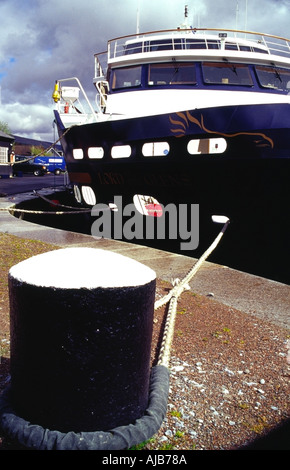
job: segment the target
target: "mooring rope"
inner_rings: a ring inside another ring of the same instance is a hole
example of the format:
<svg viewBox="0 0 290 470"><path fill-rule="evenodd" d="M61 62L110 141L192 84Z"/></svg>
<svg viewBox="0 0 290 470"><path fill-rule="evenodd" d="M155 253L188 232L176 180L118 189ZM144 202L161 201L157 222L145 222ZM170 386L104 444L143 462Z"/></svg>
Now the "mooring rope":
<svg viewBox="0 0 290 470"><path fill-rule="evenodd" d="M87 212L91 212L91 208L86 211L50 211L34 210L22 209L14 207L10 207L7 209L13 216L13 212L17 212L30 214L47 215L64 215L77 214ZM2 209L0 210L4 210L6 209Z"/></svg>
<svg viewBox="0 0 290 470"><path fill-rule="evenodd" d="M71 206L67 206L51 200L40 195L36 193L38 197L42 198L44 200L50 204L55 206L70 209L74 209L67 211L54 211L34 210L18 208L15 205L4 208L0 208L0 211L12 213L12 216L14 212L24 213L36 215L36 214L41 215L66 215L92 213L92 208L87 209L83 208L83 209ZM111 211L110 207L106 208L100 208L101 213L106 210ZM96 216L96 209L94 214Z"/></svg>
<svg viewBox="0 0 290 470"><path fill-rule="evenodd" d="M64 205L59 202L57 202L53 200L51 200L43 196L37 192L35 191L33 191L35 195L43 200L48 203L55 206L64 208L68 209L72 209L74 211L88 212L89 210L91 213L91 209L79 208L77 207Z"/></svg>
<svg viewBox="0 0 290 470"><path fill-rule="evenodd" d="M51 144L47 149L45 149L40 153L35 156L31 157L28 157L27 159L19 161L12 162L8 162L10 166L21 163L27 162L33 160L38 157L42 156L46 153L50 152L53 148L72 128L76 126L77 125L72 125L65 130L58 139Z"/></svg>
<svg viewBox="0 0 290 470"><path fill-rule="evenodd" d="M163 334L163 336L158 358L157 365L163 365L168 368L169 368L171 349L174 333L175 323L177 308L178 296L172 296L169 303L166 322Z"/></svg>
<svg viewBox="0 0 290 470"><path fill-rule="evenodd" d="M23 213L31 214L46 215L60 215L83 214L92 212L92 208L82 208L60 204L60 203L50 199L46 198L35 191L34 192L35 195L51 205L67 209L73 209L68 211L49 211L37 210L17 208L17 207L13 205L8 207L0 208L0 211L12 213L16 212ZM110 207L106 208L100 208L98 211L103 212L106 210L111 211L109 210L113 210ZM95 207L94 211L94 215L98 215L95 213L97 212Z"/></svg>
<svg viewBox="0 0 290 470"><path fill-rule="evenodd" d="M169 367L170 355L174 332L176 316L178 299L182 293L186 288L186 286L197 272L208 257L216 247L220 241L229 223L229 219L228 218L222 229L211 245L198 260L196 263L179 283L174 287L171 290L167 295L155 302L154 307L155 311L162 306L169 302L168 310L158 359L157 364Z"/></svg>

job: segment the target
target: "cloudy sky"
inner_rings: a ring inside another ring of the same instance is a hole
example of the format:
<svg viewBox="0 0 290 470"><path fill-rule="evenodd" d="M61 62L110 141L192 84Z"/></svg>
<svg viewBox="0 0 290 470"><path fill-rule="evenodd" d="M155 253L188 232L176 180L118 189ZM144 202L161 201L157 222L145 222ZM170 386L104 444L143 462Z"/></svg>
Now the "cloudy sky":
<svg viewBox="0 0 290 470"><path fill-rule="evenodd" d="M108 39L136 32L138 4L140 13L140 31L174 28L183 22L184 14L184 5L188 4L190 24L197 27L239 28L268 33L290 38L290 0L96 0L0 0L0 16L1 20L0 39L0 122L6 122L12 134L39 139L54 141L52 91L56 79L78 76L88 93L92 93L94 89L92 83L94 70L93 53L105 51Z"/></svg>

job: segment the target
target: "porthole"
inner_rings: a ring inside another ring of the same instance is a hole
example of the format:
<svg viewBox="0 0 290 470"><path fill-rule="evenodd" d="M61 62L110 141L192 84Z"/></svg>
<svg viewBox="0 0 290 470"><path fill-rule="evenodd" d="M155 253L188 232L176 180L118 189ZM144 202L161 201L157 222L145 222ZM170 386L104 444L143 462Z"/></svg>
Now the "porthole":
<svg viewBox="0 0 290 470"><path fill-rule="evenodd" d="M189 155L210 154L221 154L225 152L227 147L227 141L223 138L212 138L210 139L193 139L188 142L187 148Z"/></svg>
<svg viewBox="0 0 290 470"><path fill-rule="evenodd" d="M104 149L101 147L92 147L88 148L88 157L91 159L100 159L104 157Z"/></svg>
<svg viewBox="0 0 290 470"><path fill-rule="evenodd" d="M168 143L166 142L152 142L148 143L145 143L142 148L142 150L143 156L147 157L162 156L166 156L169 152L170 148Z"/></svg>
<svg viewBox="0 0 290 470"><path fill-rule="evenodd" d="M79 187L76 185L75 184L73 188L74 190L74 194L75 198L78 203L81 203L81 193Z"/></svg>
<svg viewBox="0 0 290 470"><path fill-rule="evenodd" d="M82 195L84 200L86 204L93 206L96 204L96 197L94 192L92 188L88 186L82 186Z"/></svg>
<svg viewBox="0 0 290 470"><path fill-rule="evenodd" d="M145 216L160 217L163 215L163 208L161 204L154 197L145 195L135 194L133 198L133 202L138 212Z"/></svg>
<svg viewBox="0 0 290 470"><path fill-rule="evenodd" d="M116 146L112 147L111 152L111 154L112 158L116 159L121 158L127 158L131 156L132 150L130 146L131 145L122 145L120 146Z"/></svg>
<svg viewBox="0 0 290 470"><path fill-rule="evenodd" d="M80 148L75 148L77 149L73 149L73 155L74 159L83 159L84 155L83 150Z"/></svg>

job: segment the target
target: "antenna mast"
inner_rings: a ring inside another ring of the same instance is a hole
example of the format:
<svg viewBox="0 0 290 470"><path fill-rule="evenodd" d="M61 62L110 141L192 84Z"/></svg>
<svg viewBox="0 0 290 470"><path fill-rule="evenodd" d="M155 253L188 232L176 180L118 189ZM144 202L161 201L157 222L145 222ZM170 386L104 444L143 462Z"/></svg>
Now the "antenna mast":
<svg viewBox="0 0 290 470"><path fill-rule="evenodd" d="M236 30L240 29L238 28L239 20L239 5L238 0L237 0L236 7Z"/></svg>
<svg viewBox="0 0 290 470"><path fill-rule="evenodd" d="M188 26L188 5L185 5L184 17L185 19L185 25Z"/></svg>
<svg viewBox="0 0 290 470"><path fill-rule="evenodd" d="M139 35L140 31L140 0L138 1L137 12L137 21L136 30L136 34Z"/></svg>
<svg viewBox="0 0 290 470"><path fill-rule="evenodd" d="M188 18L188 5L185 5L184 14L184 21L182 25L181 24L181 28L186 29L190 28L189 27Z"/></svg>

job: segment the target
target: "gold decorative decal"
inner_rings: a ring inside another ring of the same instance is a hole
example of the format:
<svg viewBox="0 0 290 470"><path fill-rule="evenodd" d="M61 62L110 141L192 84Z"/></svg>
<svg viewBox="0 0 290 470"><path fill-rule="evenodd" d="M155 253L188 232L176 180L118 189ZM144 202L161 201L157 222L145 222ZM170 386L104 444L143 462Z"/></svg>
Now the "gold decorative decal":
<svg viewBox="0 0 290 470"><path fill-rule="evenodd" d="M185 113L178 112L176 115L179 119L173 119L170 115L169 119L174 128L169 130L178 138L185 136L186 132L190 125L192 123L198 126L202 130L208 134L213 134L218 135L223 137L232 138L242 135L256 136L262 138L260 139L255 140L256 147L267 147L270 145L271 149L274 147L274 143L272 139L263 133L245 132L240 132L231 134L227 133L223 133L216 131L207 129L204 123L204 118L202 114L199 122L198 118L194 118L188 111Z"/></svg>
<svg viewBox="0 0 290 470"><path fill-rule="evenodd" d="M177 134L174 136L178 137L182 137L186 134L186 130L189 126L189 123L187 118L185 114L180 112L175 114L182 120L175 120L170 116L169 118L172 125L176 126L175 129L170 129L172 133L173 133ZM198 121L197 124L199 125Z"/></svg>

